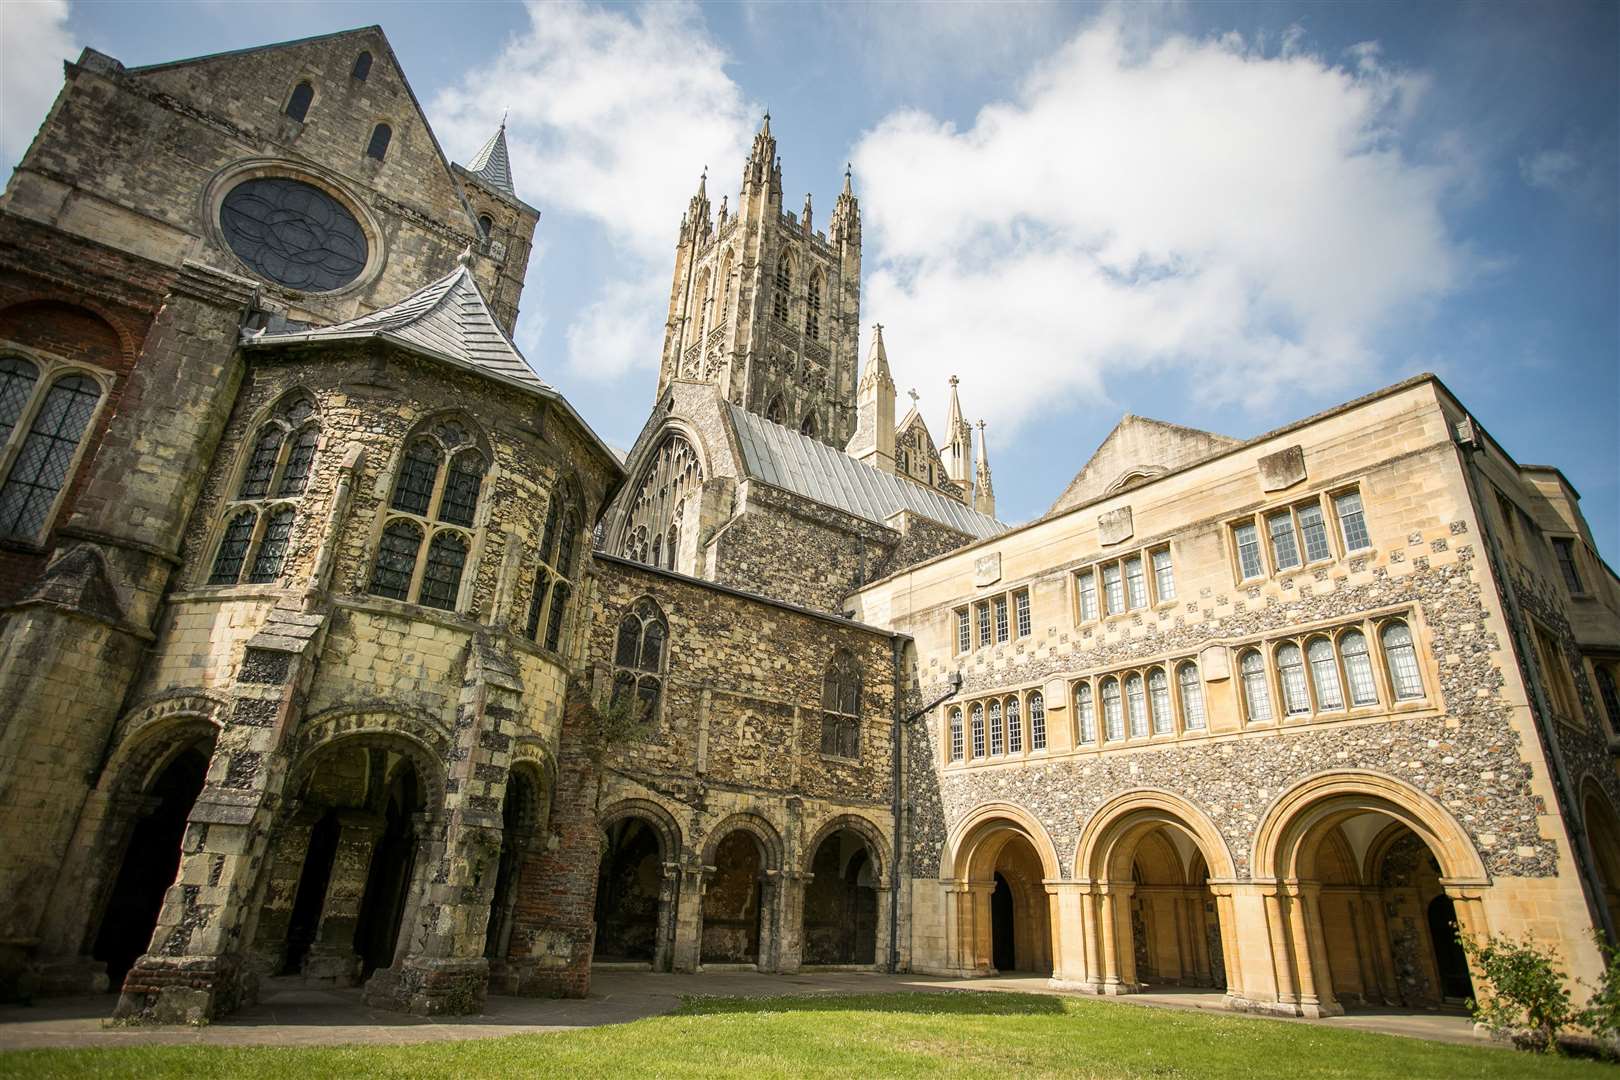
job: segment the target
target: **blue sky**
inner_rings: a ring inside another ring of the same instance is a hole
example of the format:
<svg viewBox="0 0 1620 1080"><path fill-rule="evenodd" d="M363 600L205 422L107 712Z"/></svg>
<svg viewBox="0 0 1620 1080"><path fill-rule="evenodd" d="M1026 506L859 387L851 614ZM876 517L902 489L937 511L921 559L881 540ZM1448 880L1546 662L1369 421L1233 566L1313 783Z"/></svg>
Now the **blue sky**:
<svg viewBox="0 0 1620 1080"><path fill-rule="evenodd" d="M517 340L610 442L628 445L651 404L676 226L705 164L712 198L733 192L759 111L771 108L790 210L811 192L822 225L850 160L865 224L862 323L881 321L898 383L919 390L930 423L942 427L947 376L960 374L966 411L987 420L1001 517L1018 521L1042 512L1125 410L1247 437L1424 370L1436 371L1520 461L1560 465L1576 486L1605 556L1620 557L1620 4L1245 3L1094 5L664 5L71 2L0 5L0 149L14 162L60 84L59 60L90 44L132 66L372 23L383 25L450 155L465 161L509 106L518 193L544 211Z"/></svg>

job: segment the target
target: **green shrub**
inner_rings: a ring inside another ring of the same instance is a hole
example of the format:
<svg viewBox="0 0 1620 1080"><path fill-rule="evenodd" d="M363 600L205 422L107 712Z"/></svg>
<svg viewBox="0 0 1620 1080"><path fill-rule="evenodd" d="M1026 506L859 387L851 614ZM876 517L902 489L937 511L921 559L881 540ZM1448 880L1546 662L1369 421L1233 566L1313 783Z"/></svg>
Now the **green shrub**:
<svg viewBox="0 0 1620 1080"><path fill-rule="evenodd" d="M1592 935L1606 963L1596 987L1587 987L1592 992L1587 1007L1580 1013L1579 1023L1601 1039L1611 1040L1620 1037L1620 951L1610 944L1602 932L1598 931Z"/></svg>
<svg viewBox="0 0 1620 1080"><path fill-rule="evenodd" d="M1486 999L1470 999L1468 1005L1474 1017L1494 1033L1508 1036L1518 1045L1540 1052L1557 1050L1560 1031L1581 1019L1571 1004L1571 998L1556 950L1539 948L1531 936L1518 941L1494 935L1482 944L1459 933L1458 940L1490 987Z"/></svg>

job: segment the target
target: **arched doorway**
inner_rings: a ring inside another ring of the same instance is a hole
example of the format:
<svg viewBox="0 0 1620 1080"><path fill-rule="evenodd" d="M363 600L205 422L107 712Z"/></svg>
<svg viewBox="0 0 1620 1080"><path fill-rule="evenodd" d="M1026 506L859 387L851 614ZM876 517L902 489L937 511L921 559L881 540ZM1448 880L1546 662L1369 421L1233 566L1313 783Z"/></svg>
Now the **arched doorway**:
<svg viewBox="0 0 1620 1080"><path fill-rule="evenodd" d="M955 869L955 880L948 888L947 926L953 930L947 939L950 966L969 975L1021 972L1051 976L1054 965L1051 898L1046 883L1058 877L1057 861L1044 831L1032 816L1012 804L988 804L970 815L955 829L950 863Z"/></svg>
<svg viewBox="0 0 1620 1080"><path fill-rule="evenodd" d="M704 893L703 922L700 955L700 964L758 964L760 959L762 897L761 878L764 867L764 854L756 837L748 830L738 829L727 834L715 848L713 870Z"/></svg>
<svg viewBox="0 0 1620 1080"><path fill-rule="evenodd" d="M1583 800L1583 817L1598 876L1601 880L1603 891L1602 901L1608 909L1611 925L1620 930L1620 823L1607 797L1594 781L1588 780Z"/></svg>
<svg viewBox="0 0 1620 1080"><path fill-rule="evenodd" d="M596 894L594 962L657 962L660 939L661 892L666 858L658 830L647 820L638 816L624 816L606 826Z"/></svg>
<svg viewBox="0 0 1620 1080"><path fill-rule="evenodd" d="M92 957L106 964L109 990L120 990L125 975L147 948L155 928L166 891L175 880L188 816L204 784L212 740L185 745L161 770L143 792L140 815L133 828L107 902L92 949Z"/></svg>
<svg viewBox="0 0 1620 1080"><path fill-rule="evenodd" d="M1376 773L1351 772L1312 777L1280 798L1257 832L1255 870L1275 874L1267 909L1276 956L1278 1001L1294 1005L1303 1015L1328 1015L1367 1004L1428 1009L1461 1005L1474 991L1458 934L1484 934L1482 892L1488 885L1482 862L1467 835L1438 804L1408 785Z"/></svg>
<svg viewBox="0 0 1620 1080"><path fill-rule="evenodd" d="M531 767L514 767L509 774L502 810L503 820L502 844L486 932L485 957L495 964L504 962L509 953L524 860L547 815L541 794L541 780Z"/></svg>
<svg viewBox="0 0 1620 1080"><path fill-rule="evenodd" d="M803 963L815 965L875 965L879 916L877 868L865 837L851 829L842 828L825 837L816 849L811 865L811 879L805 890L803 920Z"/></svg>
<svg viewBox="0 0 1620 1080"><path fill-rule="evenodd" d="M265 903L261 909L256 947L266 970L339 986L354 985L377 969L391 967L400 952L402 931L419 899L419 852L431 830L425 829L426 794L416 755L390 738L339 739L317 750L313 758L295 769L296 797L288 801L292 814L277 825Z"/></svg>
<svg viewBox="0 0 1620 1080"><path fill-rule="evenodd" d="M1130 993L1148 985L1232 989L1228 981L1228 961L1232 920L1226 895L1210 885L1212 876L1229 879L1233 872L1228 848L1207 816L1184 799L1169 792L1141 791L1121 796L1102 806L1084 828L1077 854L1076 875L1091 879L1084 921L1088 923L1086 981L1104 993Z"/></svg>

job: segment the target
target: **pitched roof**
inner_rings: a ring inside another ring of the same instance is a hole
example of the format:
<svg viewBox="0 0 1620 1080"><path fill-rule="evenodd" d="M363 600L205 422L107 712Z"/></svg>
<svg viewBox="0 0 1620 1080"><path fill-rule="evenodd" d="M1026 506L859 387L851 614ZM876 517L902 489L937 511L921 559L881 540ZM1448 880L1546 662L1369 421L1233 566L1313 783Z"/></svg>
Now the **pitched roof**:
<svg viewBox="0 0 1620 1080"><path fill-rule="evenodd" d="M497 190L515 197L509 154L505 134L505 120L466 167L467 171Z"/></svg>
<svg viewBox="0 0 1620 1080"><path fill-rule="evenodd" d="M456 270L386 308L334 325L292 333L258 335L245 342L250 346L331 342L379 338L419 353L510 382L536 389L550 390L506 336L484 300L468 266L459 264Z"/></svg>
<svg viewBox="0 0 1620 1080"><path fill-rule="evenodd" d="M942 494L874 468L824 444L728 403L746 472L753 478L880 525L904 509L979 540L1004 532L1007 526Z"/></svg>

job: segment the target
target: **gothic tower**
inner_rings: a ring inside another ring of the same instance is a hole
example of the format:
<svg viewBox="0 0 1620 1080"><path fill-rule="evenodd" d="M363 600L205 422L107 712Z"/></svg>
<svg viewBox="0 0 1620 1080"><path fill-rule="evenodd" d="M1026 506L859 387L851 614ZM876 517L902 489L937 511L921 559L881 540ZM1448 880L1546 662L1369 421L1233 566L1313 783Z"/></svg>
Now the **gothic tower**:
<svg viewBox="0 0 1620 1080"><path fill-rule="evenodd" d="M767 114L753 142L735 212L723 197L716 220L711 214L705 174L680 226L657 396L661 401L670 383L678 379L712 383L728 401L842 450L855 431L860 272L860 219L848 169L826 233L814 232L808 195L800 217L784 210L781 167Z"/></svg>

